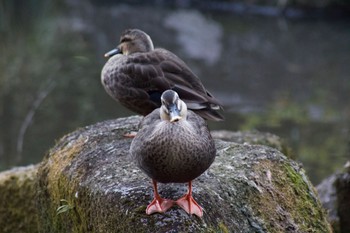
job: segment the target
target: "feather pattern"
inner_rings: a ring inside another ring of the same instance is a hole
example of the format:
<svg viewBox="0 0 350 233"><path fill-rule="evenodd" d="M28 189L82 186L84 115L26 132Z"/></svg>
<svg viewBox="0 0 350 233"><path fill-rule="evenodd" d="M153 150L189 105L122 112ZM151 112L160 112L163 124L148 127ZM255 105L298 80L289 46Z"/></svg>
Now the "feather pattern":
<svg viewBox="0 0 350 233"><path fill-rule="evenodd" d="M166 89L171 89L177 92L182 100L188 105L188 108L194 111L205 119L219 121L225 118L217 111L222 109L222 105L207 91L199 79L181 59L171 52L161 48L153 49L153 44L146 33L136 29L125 31L121 38L121 43L117 49L122 53L115 55L110 58L102 69L101 78L103 85L110 96L132 111L144 115L151 113L154 109L160 107L160 96ZM152 43L151 47L142 44ZM145 50L146 47L151 49Z"/></svg>

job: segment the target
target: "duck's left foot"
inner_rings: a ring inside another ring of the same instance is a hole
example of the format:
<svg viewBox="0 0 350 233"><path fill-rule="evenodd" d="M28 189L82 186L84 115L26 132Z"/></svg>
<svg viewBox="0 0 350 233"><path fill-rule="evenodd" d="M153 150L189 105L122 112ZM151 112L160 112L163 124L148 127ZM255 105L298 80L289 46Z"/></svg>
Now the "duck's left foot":
<svg viewBox="0 0 350 233"><path fill-rule="evenodd" d="M198 217L202 217L203 216L203 212L202 208L194 199L191 194L188 193L176 201L176 204L186 211L189 214L194 214L198 216Z"/></svg>

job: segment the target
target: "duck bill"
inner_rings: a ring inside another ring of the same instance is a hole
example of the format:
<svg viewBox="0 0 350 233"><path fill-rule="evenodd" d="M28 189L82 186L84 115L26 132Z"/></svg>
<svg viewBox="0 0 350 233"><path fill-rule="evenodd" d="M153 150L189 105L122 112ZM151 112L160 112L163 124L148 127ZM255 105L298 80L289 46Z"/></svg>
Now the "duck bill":
<svg viewBox="0 0 350 233"><path fill-rule="evenodd" d="M169 110L170 122L176 122L182 118L180 115L180 111L179 110L175 104L173 104L169 106Z"/></svg>
<svg viewBox="0 0 350 233"><path fill-rule="evenodd" d="M108 57L108 58L120 53L121 53L121 50L117 48L114 49L104 54L104 57Z"/></svg>

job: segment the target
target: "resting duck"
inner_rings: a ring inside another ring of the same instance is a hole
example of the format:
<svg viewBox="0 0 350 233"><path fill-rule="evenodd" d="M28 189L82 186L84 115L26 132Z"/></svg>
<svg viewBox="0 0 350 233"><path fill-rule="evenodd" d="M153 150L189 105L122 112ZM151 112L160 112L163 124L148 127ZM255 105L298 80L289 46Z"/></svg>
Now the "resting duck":
<svg viewBox="0 0 350 233"><path fill-rule="evenodd" d="M153 43L150 37L143 31L136 29L127 29L121 36L120 43L116 48L105 54L109 59L104 66L101 73L101 80L104 87L108 94L127 108L137 113L145 116L161 106L160 96L166 89L171 89L177 92L180 97L187 105L187 107L195 112L205 119L209 120L220 121L224 119L222 115L218 112L222 107L220 103L207 91L199 79L181 59L169 51L160 48L154 49Z"/></svg>
<svg viewBox="0 0 350 233"><path fill-rule="evenodd" d="M190 214L194 214L201 217L203 213L201 206L192 198L192 181L206 171L213 162L216 154L215 144L207 127L205 120L193 112L187 110L186 104L180 99L177 93L171 90L167 90L161 96L161 107L155 110L144 118L140 124L140 129L136 136L132 141L130 149L131 158L136 162L137 166L153 180L154 198L147 208L145 213L150 214L158 212L162 213L166 211L174 204L178 205ZM188 183L188 192L183 197L176 201L161 198L158 192L157 186L157 182L166 183Z"/></svg>

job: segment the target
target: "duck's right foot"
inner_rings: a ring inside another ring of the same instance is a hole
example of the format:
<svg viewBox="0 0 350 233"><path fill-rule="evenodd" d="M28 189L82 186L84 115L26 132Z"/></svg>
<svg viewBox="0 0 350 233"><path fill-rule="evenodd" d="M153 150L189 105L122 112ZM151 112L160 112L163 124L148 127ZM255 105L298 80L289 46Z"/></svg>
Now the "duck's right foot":
<svg viewBox="0 0 350 233"><path fill-rule="evenodd" d="M165 199L158 197L159 198L154 198L152 202L147 206L146 213L147 214L149 215L155 213L163 213L165 212L174 205L174 201L173 200Z"/></svg>

